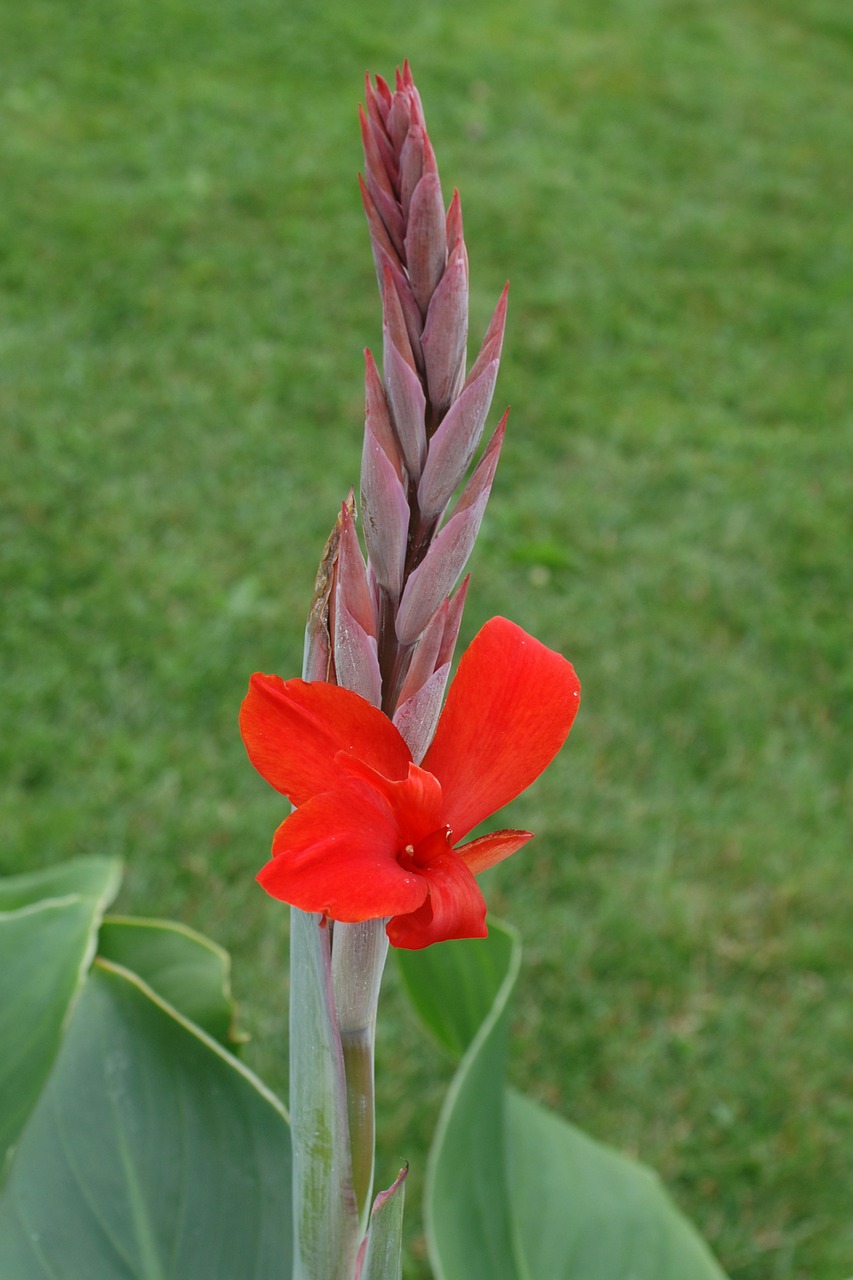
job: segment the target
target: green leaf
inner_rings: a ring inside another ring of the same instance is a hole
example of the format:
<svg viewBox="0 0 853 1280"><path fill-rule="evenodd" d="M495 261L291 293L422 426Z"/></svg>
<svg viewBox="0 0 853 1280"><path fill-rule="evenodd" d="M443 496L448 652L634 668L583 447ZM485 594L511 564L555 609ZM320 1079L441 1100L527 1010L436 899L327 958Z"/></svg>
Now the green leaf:
<svg viewBox="0 0 853 1280"><path fill-rule="evenodd" d="M469 1042L445 1101L428 1167L426 1202L427 1232L432 1264L437 1280L624 1280L725 1280L705 1244L669 1199L653 1172L595 1141L542 1108L505 1088L509 1003L520 964L520 946L515 934L492 922L487 940L450 944L400 956L405 983L422 1018L446 1048ZM473 1038L470 1033L476 1007L488 1010ZM467 978L460 970L480 947L488 953L471 959Z"/></svg>
<svg viewBox="0 0 853 1280"><path fill-rule="evenodd" d="M73 860L33 872L0 879L0 912L10 911L47 900L74 895L95 899L102 913L116 896L121 878L121 865L117 859L93 856Z"/></svg>
<svg viewBox="0 0 853 1280"><path fill-rule="evenodd" d="M507 1101L507 1150L510 1193L522 1260L518 1274L540 1280L697 1280L724 1280L724 1275L703 1241L669 1198L657 1177L650 1169L595 1140L528 1099L510 1090Z"/></svg>
<svg viewBox="0 0 853 1280"><path fill-rule="evenodd" d="M441 1045L456 1057L461 1057L487 1017L510 966L515 937L508 929L490 922L490 933L488 939L471 939L442 943L420 951L397 950L395 954L405 989L422 1020Z"/></svg>
<svg viewBox="0 0 853 1280"><path fill-rule="evenodd" d="M525 1274L517 1266L511 1208L507 1193L505 1134L503 1117L508 1030L507 1007L518 972L521 950L516 934L491 923L489 938L465 944L454 943L417 952L421 991L428 987L430 960L435 967L433 985L450 980L440 993L444 997L441 1021L445 1042L461 1043L468 1027L471 1009L492 997L484 1020L471 1041L448 1091L431 1151L427 1173L426 1218L431 1261L438 1280L517 1280ZM488 958L476 958L466 983L460 970L475 953L474 946L488 951ZM456 985L466 993L460 999Z"/></svg>
<svg viewBox="0 0 853 1280"><path fill-rule="evenodd" d="M0 1169L5 1164L36 1103L56 1057L71 1005L93 956L101 912L118 887L119 865L111 859L92 859L29 875L0 880L0 1045Z"/></svg>
<svg viewBox="0 0 853 1280"><path fill-rule="evenodd" d="M391 1187L377 1195L371 1212L365 1254L361 1269L357 1273L357 1280L400 1280L402 1272L402 1232L405 1190L405 1181L408 1171L407 1165Z"/></svg>
<svg viewBox="0 0 853 1280"><path fill-rule="evenodd" d="M7 1280L126 1280L232 1280L238 1276L285 1280L291 1275L289 1134L282 1106L231 1054L168 1007L133 974L98 959L79 995L57 1063L15 1154L0 1206L0 1274Z"/></svg>
<svg viewBox="0 0 853 1280"><path fill-rule="evenodd" d="M230 1048L239 1043L240 1038L233 1032L234 1006L230 989L230 958L225 950L205 937L178 923L159 920L107 917L102 924L98 941L98 954L136 974L164 1000L218 1041Z"/></svg>

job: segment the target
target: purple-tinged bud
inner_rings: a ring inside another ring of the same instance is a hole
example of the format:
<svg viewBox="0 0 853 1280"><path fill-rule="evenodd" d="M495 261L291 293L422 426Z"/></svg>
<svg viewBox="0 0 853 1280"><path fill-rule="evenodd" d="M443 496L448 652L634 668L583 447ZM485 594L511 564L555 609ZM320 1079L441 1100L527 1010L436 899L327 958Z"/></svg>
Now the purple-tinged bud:
<svg viewBox="0 0 853 1280"><path fill-rule="evenodd" d="M410 664L397 699L399 706L411 701L428 682L432 682L435 674L441 669L446 677L451 662L459 632L470 575L467 575L453 596L445 599L429 621L411 656Z"/></svg>
<svg viewBox="0 0 853 1280"><path fill-rule="evenodd" d="M452 253L457 243L463 240L463 228L460 196L456 188L446 216L446 241L448 254Z"/></svg>
<svg viewBox="0 0 853 1280"><path fill-rule="evenodd" d="M412 193L423 176L428 175L438 177L438 171L434 153L429 137L424 126L414 123L409 129L400 151L399 164L399 196L404 218L408 219Z"/></svg>
<svg viewBox="0 0 853 1280"><path fill-rule="evenodd" d="M451 663L459 632L470 579L470 573L463 580L459 587L447 603L444 631L438 658L440 664Z"/></svg>
<svg viewBox="0 0 853 1280"><path fill-rule="evenodd" d="M412 102L406 93L400 92L398 87L398 92L392 96L386 120L386 127L392 143L398 152L402 150L405 140L412 125Z"/></svg>
<svg viewBox="0 0 853 1280"><path fill-rule="evenodd" d="M390 278L403 314L408 341L418 368L422 370L422 357L420 347L420 338L423 326L423 317L397 252L390 239L363 180L359 178L361 191L371 239L371 244L380 292L383 296L386 285L386 275Z"/></svg>
<svg viewBox="0 0 853 1280"><path fill-rule="evenodd" d="M365 74L367 110L369 115L387 127L388 114L393 100L393 95L385 79L380 75L375 75L376 86L375 90L369 74Z"/></svg>
<svg viewBox="0 0 853 1280"><path fill-rule="evenodd" d="M419 306L415 299L407 276L397 257L390 258L380 251L379 256L381 263L383 285L389 279L392 288L396 293L400 311L403 318L408 346L401 344L401 350L411 355L413 364L420 376L423 372L423 357L421 349L421 336L423 320Z"/></svg>
<svg viewBox="0 0 853 1280"><path fill-rule="evenodd" d="M438 177L438 169L434 151L429 136L427 132L425 123L422 123L423 143L424 150L423 163L423 169L425 174L434 174Z"/></svg>
<svg viewBox="0 0 853 1280"><path fill-rule="evenodd" d="M428 623L412 654L409 668L399 694L393 720L409 746L416 764L420 762L434 734L457 640L470 576L468 575L453 596L445 600Z"/></svg>
<svg viewBox="0 0 853 1280"><path fill-rule="evenodd" d="M451 665L447 663L440 668L410 697L398 705L393 717L393 723L406 742L415 763L421 763L435 731Z"/></svg>
<svg viewBox="0 0 853 1280"><path fill-rule="evenodd" d="M359 694L373 705L379 707L382 699L382 683L377 653L377 641L367 634L348 610L339 593L339 598L336 612L334 650L337 681L341 686Z"/></svg>
<svg viewBox="0 0 853 1280"><path fill-rule="evenodd" d="M398 439L392 425L385 392L377 366L370 350L365 349L365 428L370 431L392 464L399 480L403 483L404 477L403 460Z"/></svg>
<svg viewBox="0 0 853 1280"><path fill-rule="evenodd" d="M413 79L408 61L406 60L402 69L397 70L395 81L396 92L394 96L392 109L399 104L404 111L407 127L412 123L417 124L426 131L425 120L420 96ZM396 133L391 133L396 145L401 147L404 133L397 142Z"/></svg>
<svg viewBox="0 0 853 1280"><path fill-rule="evenodd" d="M351 614L365 631L375 640L378 634L379 621L375 587L368 577L367 567L362 556L355 525L355 505L351 495L342 509L341 526L336 579L337 599L344 599Z"/></svg>
<svg viewBox="0 0 853 1280"><path fill-rule="evenodd" d="M383 259L387 259L389 263L399 263L399 257L372 198L363 177L359 174L359 181L360 189L367 219L379 284L381 292L383 280Z"/></svg>
<svg viewBox="0 0 853 1280"><path fill-rule="evenodd" d="M393 282L390 271L386 271L383 298L383 378L389 408L406 467L411 478L417 482L421 474L426 456L425 397L421 382L417 375L400 303Z"/></svg>
<svg viewBox="0 0 853 1280"><path fill-rule="evenodd" d="M501 418L484 452L463 491L454 509L452 519L462 512L481 504L489 495L497 466L504 438L509 412L508 408Z"/></svg>
<svg viewBox="0 0 853 1280"><path fill-rule="evenodd" d="M383 335L386 347L389 342L396 348L403 359L413 371L417 368L400 298L395 285L393 269L387 264L383 274L382 287L383 325Z"/></svg>
<svg viewBox="0 0 853 1280"><path fill-rule="evenodd" d="M361 107L359 112L365 161L365 179L368 190L396 250L402 258L405 228L402 215L385 166L381 150L376 138L376 133Z"/></svg>
<svg viewBox="0 0 853 1280"><path fill-rule="evenodd" d="M396 635L402 645L413 644L424 630L430 618L450 591L466 563L473 547L487 502L499 456L507 418L505 413L457 503L452 515L436 536L423 560L411 574L406 584L396 619Z"/></svg>
<svg viewBox="0 0 853 1280"><path fill-rule="evenodd" d="M411 655L408 669L398 695L398 703L401 704L409 699L423 686L441 664L439 660L446 624L449 600L445 599L429 620Z"/></svg>
<svg viewBox="0 0 853 1280"><path fill-rule="evenodd" d="M380 706L382 685L378 659L378 622L374 589L369 581L356 534L352 507L345 505L342 511L336 580L334 622L334 651L337 680L340 685L359 694L376 706Z"/></svg>
<svg viewBox="0 0 853 1280"><path fill-rule="evenodd" d="M464 242L459 241L456 245L429 306L421 342L424 356L430 401L441 417L463 381L468 322L468 265Z"/></svg>
<svg viewBox="0 0 853 1280"><path fill-rule="evenodd" d="M406 261L413 293L422 313L426 313L444 271L447 258L445 243L445 217L440 181L436 174L425 174L419 181L412 194L405 240Z"/></svg>
<svg viewBox="0 0 853 1280"><path fill-rule="evenodd" d="M441 513L467 470L478 446L491 404L499 365L498 360L494 360L485 366L477 379L467 385L451 406L429 443L427 458L418 489L418 502L422 517L428 521Z"/></svg>
<svg viewBox="0 0 853 1280"><path fill-rule="evenodd" d="M473 364L466 380L465 387L470 386L482 373L486 365L500 359L506 320L509 283L504 288L491 318L479 352Z"/></svg>
<svg viewBox="0 0 853 1280"><path fill-rule="evenodd" d="M383 359L383 371L388 400L407 471L416 482L420 476L426 456L425 398L419 378L402 357L393 342L386 342Z"/></svg>
<svg viewBox="0 0 853 1280"><path fill-rule="evenodd" d="M377 103L371 101L371 95L368 87L367 126L371 132L378 157L385 172L387 183L393 195L397 188L396 178L398 171L398 159L393 145L388 135L382 112ZM385 187L386 181L380 180ZM367 83L369 88L369 77Z"/></svg>
<svg viewBox="0 0 853 1280"><path fill-rule="evenodd" d="M399 164L399 183L400 203L402 208L404 219L408 219L412 194L424 174L424 148L425 136L422 130L413 126L408 132L400 153Z"/></svg>
<svg viewBox="0 0 853 1280"><path fill-rule="evenodd" d="M395 602L399 599L402 587L410 515L406 491L393 463L368 425L366 425L362 460L361 482L363 527L369 559L377 582Z"/></svg>
<svg viewBox="0 0 853 1280"><path fill-rule="evenodd" d="M384 100L382 90L388 92L387 87L381 77L377 77L377 89L375 93L368 75L365 80L367 112L360 109L360 122L364 144L366 130L371 135L368 145L370 149L369 156L366 149L366 159L378 169L386 170L385 176L377 174L377 180L392 193L394 188L393 176L397 169L397 158L394 146L388 134L387 127L388 108Z"/></svg>

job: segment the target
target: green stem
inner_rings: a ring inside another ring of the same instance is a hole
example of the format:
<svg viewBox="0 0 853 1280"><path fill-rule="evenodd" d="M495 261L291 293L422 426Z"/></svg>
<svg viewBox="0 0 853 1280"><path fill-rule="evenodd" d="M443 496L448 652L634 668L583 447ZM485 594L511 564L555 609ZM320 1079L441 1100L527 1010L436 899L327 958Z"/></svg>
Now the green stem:
<svg viewBox="0 0 853 1280"><path fill-rule="evenodd" d="M372 1195L375 1143L374 1067L375 1024L379 992L388 946L384 920L370 920L356 924L335 923L332 948L332 974L334 997L344 1063L353 1183L361 1223L365 1228Z"/></svg>
<svg viewBox="0 0 853 1280"><path fill-rule="evenodd" d="M290 1084L291 1135L293 1152L294 1280L352 1280L361 1234L359 1218L352 1186L344 1063L333 1000L329 927L321 917L293 909L291 915Z"/></svg>
<svg viewBox="0 0 853 1280"><path fill-rule="evenodd" d="M347 1106L351 1147L353 1185L360 1219L364 1224L370 1203L374 1171L375 1130L373 1033L367 1029L356 1032L342 1034L341 1040L346 1078Z"/></svg>

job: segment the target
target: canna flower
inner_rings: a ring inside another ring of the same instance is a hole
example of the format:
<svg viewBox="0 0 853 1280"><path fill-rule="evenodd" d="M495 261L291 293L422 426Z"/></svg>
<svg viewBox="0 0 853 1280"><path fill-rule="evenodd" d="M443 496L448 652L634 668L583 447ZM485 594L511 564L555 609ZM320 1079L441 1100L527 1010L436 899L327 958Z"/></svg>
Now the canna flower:
<svg viewBox="0 0 853 1280"><path fill-rule="evenodd" d="M241 713L241 731L250 760L263 777L297 807L275 832L271 859L257 877L268 894L303 910L348 923L388 917L387 934L393 946L414 950L447 939L486 936L486 905L474 877L518 850L531 838L527 831L503 830L458 844L482 821L523 791L550 763L566 739L579 705L580 686L571 664L504 618L494 618L484 626L462 657L433 738L419 766L398 729L383 712L355 692L326 683L254 674Z"/></svg>

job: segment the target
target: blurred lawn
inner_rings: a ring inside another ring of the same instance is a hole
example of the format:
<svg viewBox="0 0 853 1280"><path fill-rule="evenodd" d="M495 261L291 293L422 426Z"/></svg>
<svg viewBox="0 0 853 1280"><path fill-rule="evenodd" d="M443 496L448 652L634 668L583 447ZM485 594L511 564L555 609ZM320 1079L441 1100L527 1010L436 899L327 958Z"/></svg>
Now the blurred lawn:
<svg viewBox="0 0 853 1280"><path fill-rule="evenodd" d="M461 186L472 269L474 331L480 333L507 274L512 278L510 329L497 400L512 402L511 430L476 559L463 639L493 613L506 612L577 663L585 704L566 753L508 819L540 833L529 852L491 873L490 904L522 929L527 949L513 1078L586 1128L657 1166L735 1280L841 1280L853 1271L853 959L851 835L853 432L850 347L853 274L853 12L846 0L556 0L396 3L288 0L34 0L1 8L0 400L2 404L2 872L94 851L120 854L128 864L124 909L179 916L230 947L254 1065L283 1090L286 914L253 884L282 806L247 766L234 719L251 670L297 674L313 571L339 501L358 475L363 344L379 345L379 307L354 175L360 163L355 111L363 73L413 60L447 192ZM427 1276L418 1208L426 1146L450 1067L423 1040L404 1006L391 968L380 1033L381 1179L389 1181L403 1155L413 1162L408 1278Z"/></svg>

